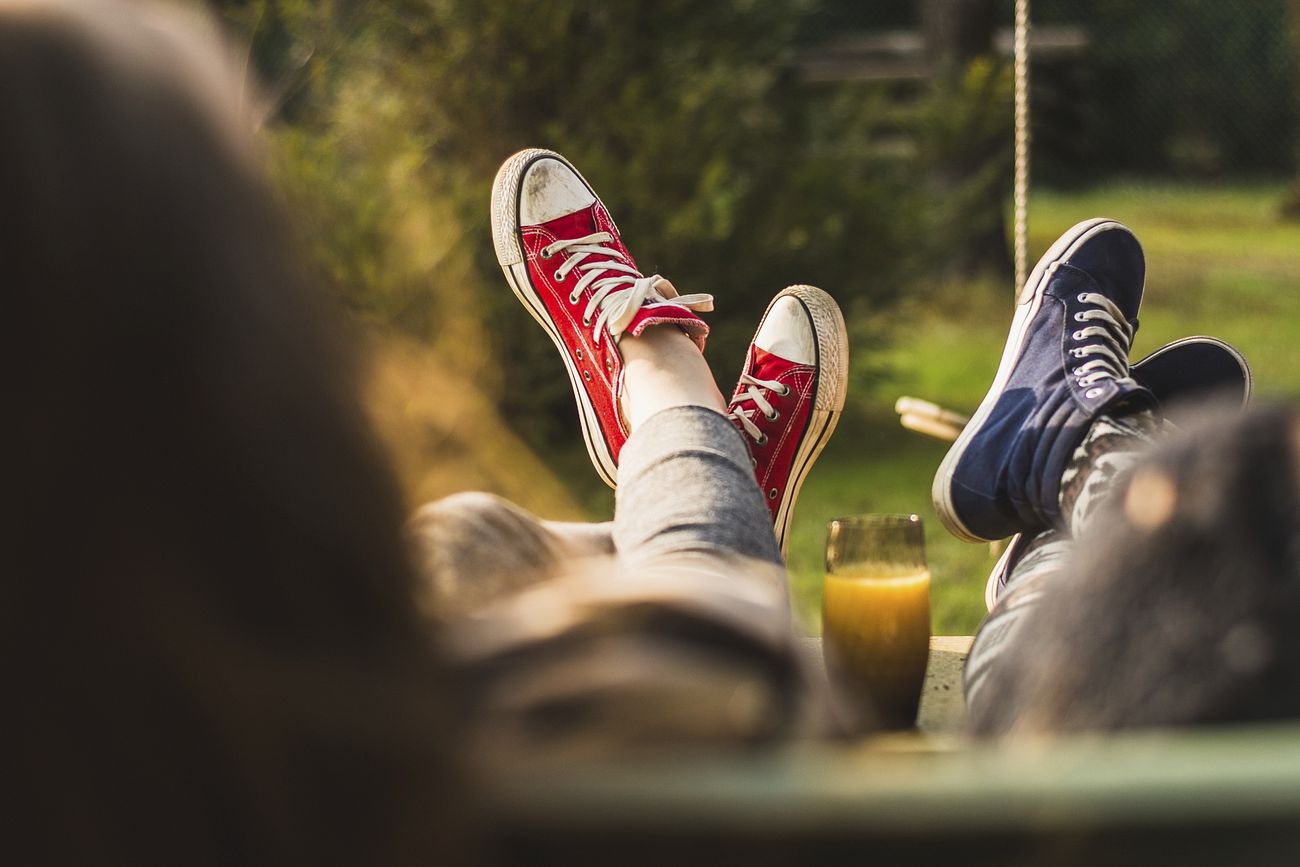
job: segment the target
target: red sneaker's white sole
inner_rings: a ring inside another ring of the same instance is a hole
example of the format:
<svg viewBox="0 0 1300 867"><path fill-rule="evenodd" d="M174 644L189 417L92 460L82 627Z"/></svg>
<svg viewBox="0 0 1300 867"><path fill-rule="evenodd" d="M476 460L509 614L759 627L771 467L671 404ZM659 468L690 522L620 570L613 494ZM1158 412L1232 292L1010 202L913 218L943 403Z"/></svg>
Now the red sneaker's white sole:
<svg viewBox="0 0 1300 867"><path fill-rule="evenodd" d="M582 378L565 344L532 283L523 251L519 221L519 195L523 177L530 165L541 159L552 159L566 166L596 195L581 173L559 154L543 149L527 149L514 154L499 169L493 185L491 218L494 244L499 263L513 292L554 343L564 363L578 409L579 420L587 450L598 475L611 487L616 487L617 467L614 456L603 435L599 418L582 383Z"/></svg>

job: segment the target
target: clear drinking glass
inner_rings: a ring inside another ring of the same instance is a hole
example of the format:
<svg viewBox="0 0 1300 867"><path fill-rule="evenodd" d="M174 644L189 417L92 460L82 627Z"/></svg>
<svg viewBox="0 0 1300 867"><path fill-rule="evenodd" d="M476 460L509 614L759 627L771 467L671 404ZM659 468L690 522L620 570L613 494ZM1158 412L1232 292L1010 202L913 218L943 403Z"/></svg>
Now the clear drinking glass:
<svg viewBox="0 0 1300 867"><path fill-rule="evenodd" d="M823 651L836 705L849 723L864 728L900 729L914 727L928 659L930 635L930 574L926 563L922 522L917 515L862 515L829 522L823 604Z"/></svg>

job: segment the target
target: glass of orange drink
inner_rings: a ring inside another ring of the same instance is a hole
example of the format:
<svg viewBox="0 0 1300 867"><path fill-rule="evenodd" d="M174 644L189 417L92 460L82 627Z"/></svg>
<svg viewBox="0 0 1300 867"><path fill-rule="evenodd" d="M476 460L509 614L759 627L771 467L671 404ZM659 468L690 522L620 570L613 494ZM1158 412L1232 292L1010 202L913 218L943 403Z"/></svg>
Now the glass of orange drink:
<svg viewBox="0 0 1300 867"><path fill-rule="evenodd" d="M917 515L863 515L829 522L823 604L823 652L837 710L846 723L856 729L904 729L914 727L928 660L931 625L930 600L930 575L925 559L923 525Z"/></svg>

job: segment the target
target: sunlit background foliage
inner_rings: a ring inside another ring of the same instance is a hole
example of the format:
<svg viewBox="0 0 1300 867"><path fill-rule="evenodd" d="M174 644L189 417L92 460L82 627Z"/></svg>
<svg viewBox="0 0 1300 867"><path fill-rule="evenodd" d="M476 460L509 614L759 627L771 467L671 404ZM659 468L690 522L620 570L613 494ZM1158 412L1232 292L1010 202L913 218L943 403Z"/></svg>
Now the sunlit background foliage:
<svg viewBox="0 0 1300 867"><path fill-rule="evenodd" d="M791 282L815 283L832 292L846 309L853 337L854 366L849 416L802 497L791 562L804 611L816 609L820 522L839 510L928 509L928 477L943 449L898 432L888 408L900 390L920 391L970 410L995 364L1011 290L1007 211L1011 171L1011 64L992 38L975 53L926 54L924 76L813 75L809 67L866 34L916 34L944 4L983 8L1004 28L1010 21L1010 0L725 0L703 3L686 0L213 0L249 55L267 107L265 138L277 190L295 214L310 263L362 324L375 360L371 407L413 504L466 487L493 489L551 517L607 518L611 498L585 464L568 386L553 351L504 285L493 256L489 228L490 183L500 162L521 147L552 147L572 159L606 199L643 273L661 272L685 292L710 292L718 298L708 356L724 392L733 383L757 317L772 294ZM1232 318L1182 317L1162 281L1178 279L1203 306L1237 286L1273 286L1300 277L1272 247L1300 249L1300 234L1278 218L1295 167L1297 79L1290 30L1300 15L1283 0L1072 3L1034 0L1035 22L1083 34L1082 52L1034 67L1035 179L1057 188L1035 197L1033 256L1066 226L1102 207L1154 233L1152 334L1217 329L1260 357L1265 380L1287 335L1232 334ZM988 551L957 544L931 523L939 631L970 631L977 621ZM1203 260L1177 244L1179 220L1214 219L1213 190L1226 184L1225 232L1270 240L1261 256L1210 258L1194 271L1156 265ZM1152 210L1151 182L1166 185L1168 208ZM1300 393L1280 362L1274 391Z"/></svg>

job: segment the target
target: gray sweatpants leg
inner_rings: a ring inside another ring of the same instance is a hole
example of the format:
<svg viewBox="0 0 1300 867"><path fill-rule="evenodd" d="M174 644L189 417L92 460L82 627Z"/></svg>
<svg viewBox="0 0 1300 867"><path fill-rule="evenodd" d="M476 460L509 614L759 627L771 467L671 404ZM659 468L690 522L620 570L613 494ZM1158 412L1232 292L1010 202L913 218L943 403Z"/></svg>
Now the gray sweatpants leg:
<svg viewBox="0 0 1300 867"><path fill-rule="evenodd" d="M435 588L450 588L473 604L454 606L442 597L443 645L463 680L472 708L476 737L491 762L566 763L578 757L644 755L646 749L691 744L714 746L758 742L822 729L824 704L797 651L784 570L766 504L756 484L747 448L727 418L698 406L660 412L640 426L621 451L615 521L587 527L544 522L498 497L465 494L425 508L416 524L426 562L449 574L425 578Z"/></svg>
<svg viewBox="0 0 1300 867"><path fill-rule="evenodd" d="M739 433L723 415L702 407L677 407L654 415L633 433L621 452L613 534L614 544L622 561L632 567L686 554L723 555L783 565L766 504L756 484L750 455Z"/></svg>
<svg viewBox="0 0 1300 867"><path fill-rule="evenodd" d="M456 617L516 591L558 577L593 558L616 556L622 571L690 557L698 562L715 560L723 572L738 560L779 567L768 572L784 574L768 511L757 487L745 443L730 422L718 413L699 407L679 407L655 415L633 434L622 451L615 521L586 523L544 521L498 496L481 493L456 494L420 508L408 528L425 580L424 604L439 617Z"/></svg>
<svg viewBox="0 0 1300 867"><path fill-rule="evenodd" d="M1097 420L1073 456L1062 478L1061 507L1069 525L1068 531L1048 530L1033 539L1011 572L995 606L978 630L963 671L963 684L969 722L975 732L989 734L1007 729L1018 717L1018 708L1008 706L1008 692L1003 685L1003 676L1009 668L1006 660L1025 624L1043 604L1048 604L1063 582L1083 579L1069 568L1076 537L1084 533L1092 516L1105 504L1150 447L1159 424L1152 413L1139 413L1116 420L1104 415Z"/></svg>

